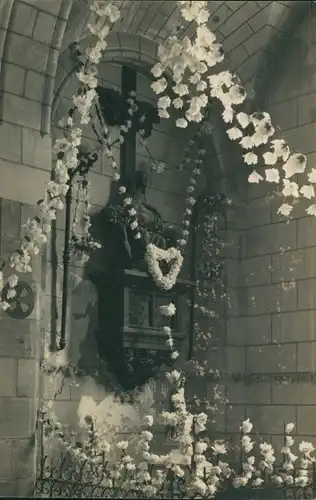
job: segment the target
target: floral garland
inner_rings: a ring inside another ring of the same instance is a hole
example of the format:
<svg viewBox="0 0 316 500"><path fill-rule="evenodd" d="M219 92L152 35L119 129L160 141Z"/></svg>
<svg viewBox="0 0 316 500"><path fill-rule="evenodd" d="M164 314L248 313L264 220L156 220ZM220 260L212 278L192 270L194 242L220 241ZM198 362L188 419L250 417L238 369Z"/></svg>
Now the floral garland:
<svg viewBox="0 0 316 500"><path fill-rule="evenodd" d="M149 272L152 276L155 283L158 287L166 291L170 290L175 284L182 266L183 261L183 257L180 251L173 247L166 250L161 249L152 244L148 244L146 248L145 259L147 263ZM170 264L170 271L164 275L158 263L162 260Z"/></svg>
<svg viewBox="0 0 316 500"><path fill-rule="evenodd" d="M37 203L40 212L39 216L27 220L25 227L26 233L19 249L9 259L8 264L16 272L28 273L33 271L30 262L32 256L39 254L41 245L47 242L51 230L52 220L56 220L56 212L63 209L64 205L61 199L68 191L69 173L73 172L78 166L79 147L82 139L82 129L75 127L74 120L75 112L79 112L81 125L88 124L91 119L90 110L96 99L97 71L96 64L98 64L106 47L105 39L111 27L106 23L107 18L112 24L121 16L115 5L102 2L95 0L91 6L91 10L97 15L95 23L89 23L88 27L97 40L94 46L90 47L86 50L86 60L77 76L81 84L77 94L73 96L73 108L69 111L67 120L66 137L56 139L53 151L56 156L56 164L54 168L54 179L48 183L44 198ZM0 293L7 282L10 288L10 296L14 297L16 293L14 289L18 282L18 278L14 273L5 280L3 276L3 269L7 262L1 266L0 285ZM0 305L5 311L11 305L0 299Z"/></svg>
<svg viewBox="0 0 316 500"><path fill-rule="evenodd" d="M92 250L93 251L97 249L101 248L101 244L93 239L91 235L89 230L91 226L90 207L91 209L90 200L90 193L89 195L90 182L85 178L79 181L79 187L76 202L77 204L74 216L72 227L72 236L71 241L72 247L75 252L79 253L82 257L84 262L89 259L89 251ZM81 201L84 205L84 212L82 217L83 223L83 234L80 238L77 234L77 225L79 224L78 213L78 206Z"/></svg>
<svg viewBox="0 0 316 500"><path fill-rule="evenodd" d="M267 168L265 170L265 180L272 183L280 183L281 170L275 167L278 163L283 170L282 191L285 201L277 211L288 217L300 196L309 199L315 198L316 169L312 168L308 173L309 184L301 186L290 180L294 175L304 173L307 165L306 156L299 153L293 153L285 140L276 138L270 115L266 112L249 114L239 109L248 96L238 77L228 70L212 75L210 70L224 59L222 47L216 40L216 35L206 26L210 15L206 1L177 1L182 16L185 21L196 23L196 34L191 40L187 35L182 40L176 35L169 36L164 45L159 47L158 53L159 61L151 70L156 80L152 85L153 91L162 96L158 99L159 114L160 118L170 118L168 110L172 104L178 110L184 109L183 116L176 121L176 127L185 128L191 122L201 122L210 98L217 98L223 106L222 116L225 123L234 123L226 132L231 140L237 141L245 152L243 156L245 163L251 166L258 164L260 156ZM172 72L174 99L165 94L168 87L167 80L163 75L168 68ZM258 183L264 179L254 168L247 180L251 183ZM312 204L306 210L307 214L316 216L316 204ZM262 155L260 147L266 145L268 149ZM189 83L182 83L185 79Z"/></svg>

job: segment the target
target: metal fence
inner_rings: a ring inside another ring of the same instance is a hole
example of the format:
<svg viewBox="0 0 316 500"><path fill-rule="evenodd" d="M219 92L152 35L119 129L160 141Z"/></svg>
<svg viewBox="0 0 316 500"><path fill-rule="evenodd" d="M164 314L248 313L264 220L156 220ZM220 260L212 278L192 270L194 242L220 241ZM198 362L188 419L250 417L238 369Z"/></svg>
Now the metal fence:
<svg viewBox="0 0 316 500"><path fill-rule="evenodd" d="M54 458L43 456L40 465L34 489L34 497L45 498L120 498L124 499L149 498L140 490L133 490L118 486L110 487L106 485L110 476L110 471L106 462L94 467L89 463L76 463L67 452ZM306 488L296 487L273 487L251 488L245 487L236 489L225 485L216 494L216 500L278 500L282 499L297 500L312 499L316 498L316 490L315 471L313 468L311 482ZM190 497L188 494L187 483L190 479L190 474L180 479L174 477L170 471L163 487L152 498L162 499L208 498L199 494Z"/></svg>

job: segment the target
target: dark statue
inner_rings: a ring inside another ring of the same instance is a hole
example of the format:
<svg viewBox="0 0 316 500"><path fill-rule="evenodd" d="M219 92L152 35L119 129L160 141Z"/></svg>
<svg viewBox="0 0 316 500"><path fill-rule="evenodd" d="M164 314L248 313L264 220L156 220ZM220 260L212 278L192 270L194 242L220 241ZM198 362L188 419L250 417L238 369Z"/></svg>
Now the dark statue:
<svg viewBox="0 0 316 500"><path fill-rule="evenodd" d="M113 244L116 246L116 255L119 256L121 262L119 267L133 267L141 270L145 270L144 256L147 244L151 243L155 244L158 248L166 249L176 244L177 235L175 229L172 225L165 223L157 210L147 202L146 191L148 180L148 175L145 171L139 170L125 182L126 192L123 196L132 198L132 204L126 209L121 203L109 205L106 210L106 216L107 222L111 227L114 238ZM129 226L128 211L131 207L135 208L139 225L140 239L134 239L135 231L132 231Z"/></svg>

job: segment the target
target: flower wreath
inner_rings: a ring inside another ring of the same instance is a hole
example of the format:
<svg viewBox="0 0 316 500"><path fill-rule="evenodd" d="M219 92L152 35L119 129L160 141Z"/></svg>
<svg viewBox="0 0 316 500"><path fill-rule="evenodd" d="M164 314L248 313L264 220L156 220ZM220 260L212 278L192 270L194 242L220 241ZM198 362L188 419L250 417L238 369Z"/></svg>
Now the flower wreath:
<svg viewBox="0 0 316 500"><path fill-rule="evenodd" d="M151 243L146 246L145 260L148 266L148 270L157 286L162 289L168 291L174 286L178 277L183 261L183 257L179 249L172 247L166 250L158 248L157 246ZM164 275L160 267L159 262L163 260L169 264L171 264L170 269L168 273Z"/></svg>

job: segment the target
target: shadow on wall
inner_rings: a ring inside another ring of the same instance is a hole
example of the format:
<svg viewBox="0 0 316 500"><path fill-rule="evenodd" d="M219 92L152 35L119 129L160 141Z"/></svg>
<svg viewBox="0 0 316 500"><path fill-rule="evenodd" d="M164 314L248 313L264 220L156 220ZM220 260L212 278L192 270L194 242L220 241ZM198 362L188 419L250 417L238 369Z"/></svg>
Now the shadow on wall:
<svg viewBox="0 0 316 500"><path fill-rule="evenodd" d="M93 238L101 243L102 247L92 253L88 262L80 270L73 265L71 274L72 282L69 288L71 308L70 330L71 334L69 339L68 354L70 362L77 367L82 376L87 375L93 378L95 382L110 391L117 396L121 395L122 389L108 369L106 363L98 356L97 333L99 326L99 308L103 305L98 303L98 290L96 285L100 286L100 276L102 281L102 274L124 259L124 246L120 247L121 241L113 231L113 224L109 228L106 218L106 210L109 205L121 204L117 190L117 183L112 183L108 202L105 207L91 216L91 223L90 232ZM106 300L105 296L100 300ZM115 247L112 246L115 240Z"/></svg>

